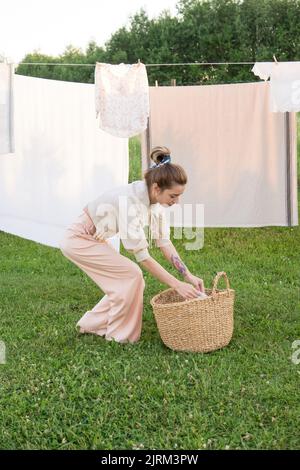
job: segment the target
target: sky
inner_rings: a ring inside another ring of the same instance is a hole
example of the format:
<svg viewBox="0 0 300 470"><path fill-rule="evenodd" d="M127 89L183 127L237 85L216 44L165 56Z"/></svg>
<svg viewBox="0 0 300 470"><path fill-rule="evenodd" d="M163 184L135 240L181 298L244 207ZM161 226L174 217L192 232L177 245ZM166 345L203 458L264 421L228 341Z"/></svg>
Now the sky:
<svg viewBox="0 0 300 470"><path fill-rule="evenodd" d="M169 10L171 14L175 16L177 0L0 0L0 16L1 20L0 35L0 56L3 56L16 63L22 60L26 54L35 50L48 55L58 55L63 53L66 47L70 44L85 51L89 41L93 40L100 46L104 46L105 42L109 40L111 34L121 27L129 24L129 17L144 7L150 18L156 17L165 9Z"/></svg>

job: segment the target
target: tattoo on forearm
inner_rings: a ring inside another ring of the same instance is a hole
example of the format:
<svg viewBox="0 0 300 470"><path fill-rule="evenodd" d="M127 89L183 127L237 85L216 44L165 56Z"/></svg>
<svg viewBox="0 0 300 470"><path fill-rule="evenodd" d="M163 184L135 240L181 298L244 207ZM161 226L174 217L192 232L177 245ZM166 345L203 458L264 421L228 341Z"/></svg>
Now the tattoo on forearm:
<svg viewBox="0 0 300 470"><path fill-rule="evenodd" d="M178 256L172 255L171 254L171 259L172 263L177 270L183 275L185 275L187 273L187 269L185 265L183 263Z"/></svg>

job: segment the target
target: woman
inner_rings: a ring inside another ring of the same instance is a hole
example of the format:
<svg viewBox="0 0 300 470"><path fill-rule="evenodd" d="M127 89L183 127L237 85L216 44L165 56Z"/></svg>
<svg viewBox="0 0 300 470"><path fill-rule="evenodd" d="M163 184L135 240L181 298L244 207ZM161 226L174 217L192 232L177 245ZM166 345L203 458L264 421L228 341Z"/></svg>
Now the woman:
<svg viewBox="0 0 300 470"><path fill-rule="evenodd" d="M93 333L118 342L137 342L141 334L142 322L144 281L142 271L138 264L116 251L110 244L108 238L119 232L124 248L129 252L133 253L138 263L160 281L175 289L184 299L192 299L205 292L203 280L193 275L183 263L169 237L169 229L162 206L170 206L177 203L185 188L187 177L182 167L171 163L170 150L165 147L154 147L150 156L154 163L146 172L143 181L136 181L105 192L85 207L78 220L68 228L60 246L62 253L89 276L106 294L94 308L86 313L77 324L81 333ZM177 269L184 279L179 280L167 271L150 256L148 249L153 237L167 260ZM149 244L143 228L149 224Z"/></svg>

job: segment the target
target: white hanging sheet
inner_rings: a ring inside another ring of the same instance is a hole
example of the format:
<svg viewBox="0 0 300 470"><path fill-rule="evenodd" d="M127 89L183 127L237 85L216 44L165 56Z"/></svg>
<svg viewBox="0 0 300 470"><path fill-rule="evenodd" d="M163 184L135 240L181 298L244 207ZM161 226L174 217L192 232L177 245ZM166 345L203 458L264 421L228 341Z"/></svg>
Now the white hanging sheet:
<svg viewBox="0 0 300 470"><path fill-rule="evenodd" d="M96 198L100 193L108 189L128 182L128 138L119 139L100 130L95 119L94 110L94 85L59 81L15 75L14 93L15 97L15 138L16 146L15 153L0 157L0 230L57 248L66 227L78 217L89 200ZM119 244L117 236L112 242L118 250Z"/></svg>
<svg viewBox="0 0 300 470"><path fill-rule="evenodd" d="M14 65L12 64L0 63L0 159L1 155L10 153L14 151L14 136L13 113L13 97Z"/></svg>

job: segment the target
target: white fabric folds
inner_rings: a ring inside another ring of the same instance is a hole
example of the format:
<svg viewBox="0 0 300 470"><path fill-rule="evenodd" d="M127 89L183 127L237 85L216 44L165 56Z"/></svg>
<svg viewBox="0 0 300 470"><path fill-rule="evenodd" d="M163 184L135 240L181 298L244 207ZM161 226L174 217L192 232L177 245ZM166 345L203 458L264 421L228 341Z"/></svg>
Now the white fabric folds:
<svg viewBox="0 0 300 470"><path fill-rule="evenodd" d="M128 140L116 138L98 129L94 114L94 85L43 79L15 75L15 134L16 146L15 155L0 156L0 230L51 246L58 247L66 227L77 219L88 201L95 198L104 191L128 182ZM114 246L119 247L119 239Z"/></svg>
<svg viewBox="0 0 300 470"><path fill-rule="evenodd" d="M99 124L101 129L115 136L122 137L130 137L139 134L145 130L147 126L147 121L149 114L149 90L147 74L145 65L141 63L133 64L124 64L114 65L96 62L95 71L95 97L96 117L99 117Z"/></svg>
<svg viewBox="0 0 300 470"><path fill-rule="evenodd" d="M197 203L204 206L204 227L240 227L285 226L298 225L297 180L297 134L295 113L272 113L269 109L269 84L264 82L252 83L173 87L150 87L150 104L151 108L149 132L150 146L165 145L171 150L172 162L182 165L188 176L188 182L180 203L181 213L170 221L171 226L188 226L190 220L184 221L184 204L190 204L196 215ZM199 226L197 219L192 219L192 226Z"/></svg>
<svg viewBox="0 0 300 470"><path fill-rule="evenodd" d="M253 73L266 81L270 76L270 110L273 112L295 112L300 111L300 62L256 62L252 69Z"/></svg>
<svg viewBox="0 0 300 470"><path fill-rule="evenodd" d="M14 64L0 63L0 155L6 154L14 152L14 131L13 94L14 72Z"/></svg>

